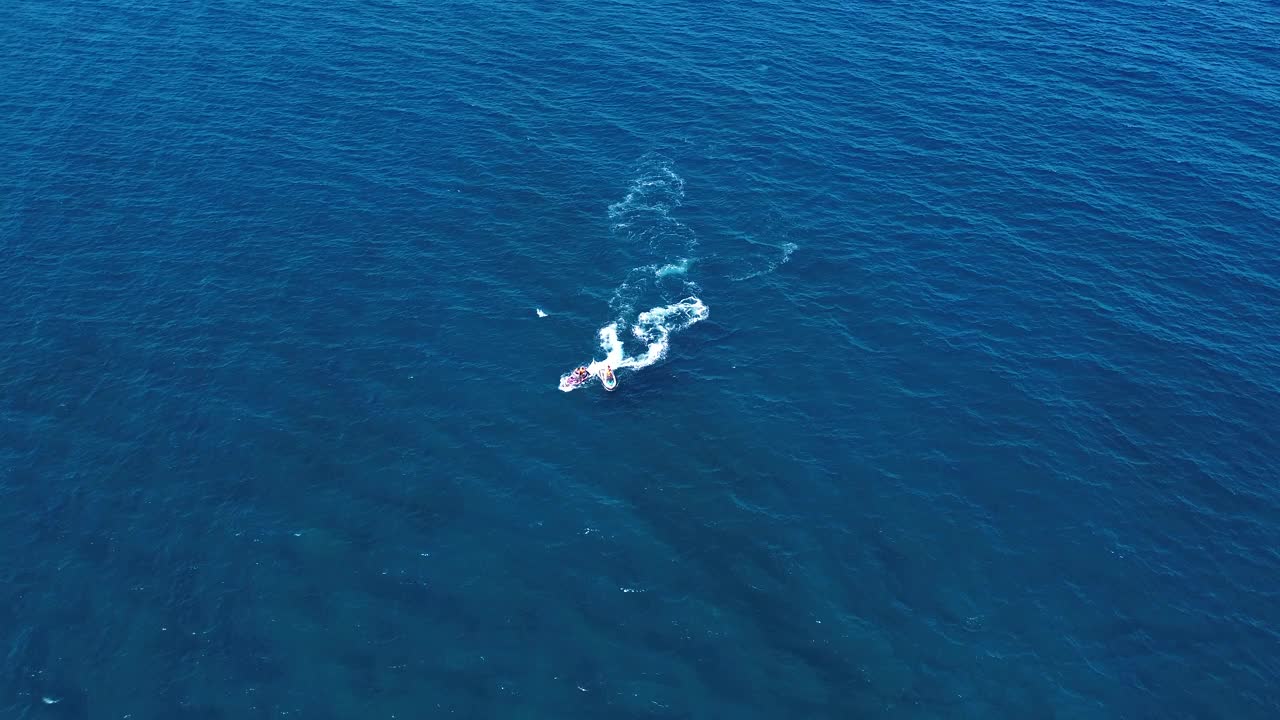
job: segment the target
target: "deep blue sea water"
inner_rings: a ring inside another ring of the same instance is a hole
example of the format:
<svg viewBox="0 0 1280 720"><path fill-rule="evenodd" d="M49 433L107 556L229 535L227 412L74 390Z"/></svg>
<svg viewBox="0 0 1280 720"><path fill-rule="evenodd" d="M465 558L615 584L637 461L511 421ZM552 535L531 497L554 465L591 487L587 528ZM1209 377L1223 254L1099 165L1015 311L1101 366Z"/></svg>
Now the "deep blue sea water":
<svg viewBox="0 0 1280 720"><path fill-rule="evenodd" d="M0 626L0 717L19 719L793 718L1246 719L1280 717L1280 13L1274 2L1011 2L544 2L9 0L0 4ZM558 391L561 376L592 361L618 367L619 389Z"/></svg>

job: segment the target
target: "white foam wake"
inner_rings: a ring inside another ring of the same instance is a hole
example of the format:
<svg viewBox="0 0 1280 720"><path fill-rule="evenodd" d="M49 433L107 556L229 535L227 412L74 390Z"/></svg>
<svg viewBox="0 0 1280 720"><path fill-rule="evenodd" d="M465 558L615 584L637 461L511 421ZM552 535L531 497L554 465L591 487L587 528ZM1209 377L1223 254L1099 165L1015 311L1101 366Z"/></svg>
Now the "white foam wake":
<svg viewBox="0 0 1280 720"><path fill-rule="evenodd" d="M624 197L607 208L614 237L620 241L620 249L643 263L631 268L613 292L609 304L615 320L599 330L600 345L606 356L585 366L593 379L607 368L636 370L656 363L666 355L671 335L707 317L707 308L696 295L700 292L698 285L688 277L690 267L696 264L697 239L693 231L670 214L672 210L681 206L685 194L684 180L676 173L671 160L655 154L644 157ZM569 383L570 373L561 378L560 390L568 392L582 385ZM672 303L657 306L636 315L636 308L658 303ZM633 339L620 337L628 328ZM643 348L628 352L638 342Z"/></svg>
<svg viewBox="0 0 1280 720"><path fill-rule="evenodd" d="M615 369L638 369L650 366L664 358L668 350L671 335L707 318L709 310L698 297L688 297L670 305L653 308L638 315L631 329L634 337L644 345L644 350L637 355L628 355L623 340L619 336L617 322L611 323L599 331L600 345L606 354L603 359L594 360L585 366L592 377L598 377L607 366ZM560 390L568 392L582 386L569 383L570 372L560 378Z"/></svg>
<svg viewBox="0 0 1280 720"><path fill-rule="evenodd" d="M610 205L608 211L613 233L623 251L642 260L642 264L632 268L616 289L610 301L611 309L620 320L656 301L665 301L696 293L685 279L698 243L695 233L672 215L672 211L682 206L685 194L685 185L670 159L654 154L643 157L636 170L636 177L631 183L623 199Z"/></svg>
<svg viewBox="0 0 1280 720"><path fill-rule="evenodd" d="M646 158L641 164L637 177L632 183L623 199L610 205L608 209L609 217L615 221L615 227L627 228L638 214L652 213L667 217L669 210L680 205L684 196L684 181L675 171L670 161L655 154Z"/></svg>

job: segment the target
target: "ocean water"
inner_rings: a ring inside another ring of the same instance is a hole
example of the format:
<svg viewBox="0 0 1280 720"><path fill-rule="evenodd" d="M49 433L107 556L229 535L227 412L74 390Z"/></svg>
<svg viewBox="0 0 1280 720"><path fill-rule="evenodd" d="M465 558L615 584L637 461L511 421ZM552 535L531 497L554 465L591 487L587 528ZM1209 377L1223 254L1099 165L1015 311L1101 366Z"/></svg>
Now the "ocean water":
<svg viewBox="0 0 1280 720"><path fill-rule="evenodd" d="M1280 717L1280 17L1273 1L977 2L543 2L8 0L0 5L0 635L0 717L13 719L800 718L1252 719ZM561 393L560 379L579 365L617 367L617 392L591 382Z"/></svg>

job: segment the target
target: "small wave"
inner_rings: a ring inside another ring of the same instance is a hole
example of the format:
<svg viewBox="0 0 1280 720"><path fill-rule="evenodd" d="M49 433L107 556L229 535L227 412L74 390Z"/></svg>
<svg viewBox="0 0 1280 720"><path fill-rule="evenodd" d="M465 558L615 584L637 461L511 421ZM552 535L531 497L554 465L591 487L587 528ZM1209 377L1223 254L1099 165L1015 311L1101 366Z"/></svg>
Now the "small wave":
<svg viewBox="0 0 1280 720"><path fill-rule="evenodd" d="M784 264L789 260L792 254L799 247L795 243L787 242L778 247L781 251L781 258L771 262L766 262L763 268L748 273L740 276L730 278L735 281L742 281L751 279L771 273Z"/></svg>

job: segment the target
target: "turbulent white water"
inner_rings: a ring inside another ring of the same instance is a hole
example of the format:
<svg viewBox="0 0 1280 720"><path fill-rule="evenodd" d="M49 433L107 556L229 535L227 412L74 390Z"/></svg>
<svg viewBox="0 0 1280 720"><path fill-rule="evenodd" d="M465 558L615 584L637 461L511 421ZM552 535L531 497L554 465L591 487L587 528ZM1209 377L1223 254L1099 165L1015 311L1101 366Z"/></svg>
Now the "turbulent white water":
<svg viewBox="0 0 1280 720"><path fill-rule="evenodd" d="M609 207L612 228L625 242L638 246L655 261L630 269L613 294L609 304L616 318L597 332L605 357L585 364L593 379L606 368L640 370L666 357L672 335L707 317L708 307L695 294L699 288L688 276L697 242L693 231L670 215L683 202L684 182L666 158L650 157L645 160L623 199ZM635 307L649 298L667 303L637 313ZM560 378L560 390L569 392L583 385L569 382L570 372ZM686 296L673 303L669 298Z"/></svg>
<svg viewBox="0 0 1280 720"><path fill-rule="evenodd" d="M632 335L644 345L645 350L638 355L628 356L624 354L623 341L618 337L618 323L613 323L601 329L599 333L602 348L606 353L605 359L595 361L587 368L593 375L607 365L615 369L624 368L639 369L653 364L665 357L671 335L707 317L708 309L697 297L689 297L670 305L659 307L640 313L631 329Z"/></svg>
<svg viewBox="0 0 1280 720"><path fill-rule="evenodd" d="M619 322L613 322L599 330L600 347L605 351L605 358L591 361L586 367L592 378L598 377L606 368L639 370L663 359L668 351L671 335L705 319L710 311L698 297L687 297L675 303L641 312L631 326L631 335L644 347L643 351L633 355L627 355L623 340L619 335ZM567 392L582 386L569 383L571 373L566 373L560 380L560 390Z"/></svg>

